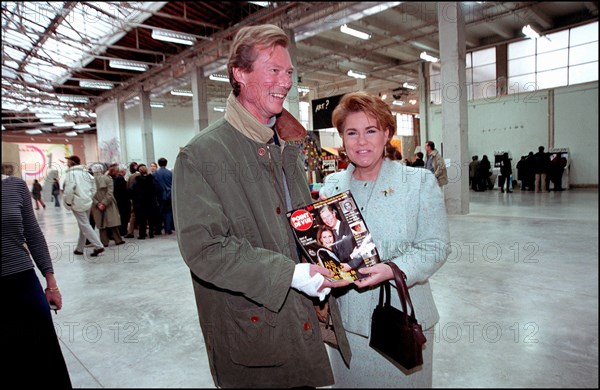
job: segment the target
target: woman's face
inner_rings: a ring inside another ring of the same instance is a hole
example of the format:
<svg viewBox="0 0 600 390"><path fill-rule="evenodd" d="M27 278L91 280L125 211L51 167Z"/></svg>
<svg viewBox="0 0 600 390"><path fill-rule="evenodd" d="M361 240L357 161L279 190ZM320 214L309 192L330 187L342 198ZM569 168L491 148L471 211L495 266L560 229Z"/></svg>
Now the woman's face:
<svg viewBox="0 0 600 390"><path fill-rule="evenodd" d="M334 237L332 232L328 230L324 230L321 235L321 244L329 249L333 245L334 241Z"/></svg>
<svg viewBox="0 0 600 390"><path fill-rule="evenodd" d="M376 119L363 111L350 113L345 120L342 136L346 152L349 158L358 169L378 169L382 163L385 145L388 139L389 130L384 130L380 129Z"/></svg>

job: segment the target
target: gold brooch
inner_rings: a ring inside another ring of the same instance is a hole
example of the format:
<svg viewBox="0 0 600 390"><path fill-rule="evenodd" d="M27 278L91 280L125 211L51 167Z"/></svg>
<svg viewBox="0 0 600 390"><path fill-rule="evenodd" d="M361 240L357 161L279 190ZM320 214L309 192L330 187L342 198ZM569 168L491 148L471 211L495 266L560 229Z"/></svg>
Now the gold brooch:
<svg viewBox="0 0 600 390"><path fill-rule="evenodd" d="M391 195L394 191L395 190L391 187L387 189L382 191L385 197L390 196L391 196Z"/></svg>

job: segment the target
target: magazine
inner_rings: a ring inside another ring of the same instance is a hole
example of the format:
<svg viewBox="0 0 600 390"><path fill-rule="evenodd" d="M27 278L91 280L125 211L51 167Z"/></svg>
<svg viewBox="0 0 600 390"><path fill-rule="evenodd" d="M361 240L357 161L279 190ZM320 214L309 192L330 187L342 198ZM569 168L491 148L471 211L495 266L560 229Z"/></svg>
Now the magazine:
<svg viewBox="0 0 600 390"><path fill-rule="evenodd" d="M291 225L297 241L307 257L311 262L328 268L335 275L329 279L353 281L369 276L356 271L360 268L368 267L380 262L380 258L371 235L350 191L346 191L337 195L288 212L287 217Z"/></svg>

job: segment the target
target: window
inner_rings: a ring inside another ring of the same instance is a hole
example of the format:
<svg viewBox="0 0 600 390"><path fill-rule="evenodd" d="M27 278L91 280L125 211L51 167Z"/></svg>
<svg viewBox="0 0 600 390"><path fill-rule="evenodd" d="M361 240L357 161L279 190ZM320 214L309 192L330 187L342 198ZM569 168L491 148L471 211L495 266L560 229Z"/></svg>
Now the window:
<svg viewBox="0 0 600 390"><path fill-rule="evenodd" d="M397 128L396 135L403 136L410 136L414 135L414 129L413 122L414 124L414 119L413 115L407 114L396 114Z"/></svg>

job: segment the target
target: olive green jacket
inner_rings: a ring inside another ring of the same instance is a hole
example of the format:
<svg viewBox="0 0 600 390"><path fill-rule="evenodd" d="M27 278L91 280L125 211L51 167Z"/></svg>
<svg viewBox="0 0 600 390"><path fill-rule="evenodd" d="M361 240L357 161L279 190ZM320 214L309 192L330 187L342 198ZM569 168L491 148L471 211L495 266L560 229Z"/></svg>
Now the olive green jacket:
<svg viewBox="0 0 600 390"><path fill-rule="evenodd" d="M173 205L176 230L181 254L191 271L200 323L214 381L218 387L266 387L325 386L334 383L327 353L322 340L313 300L290 287L295 264L299 262L297 247L286 215L287 209L282 170L285 174L293 209L312 202L297 145L286 145L283 150L277 145L257 142L245 136L228 122L222 119L200 132L179 152L173 172ZM338 341L346 362L350 361L350 351L335 300L329 298Z"/></svg>

